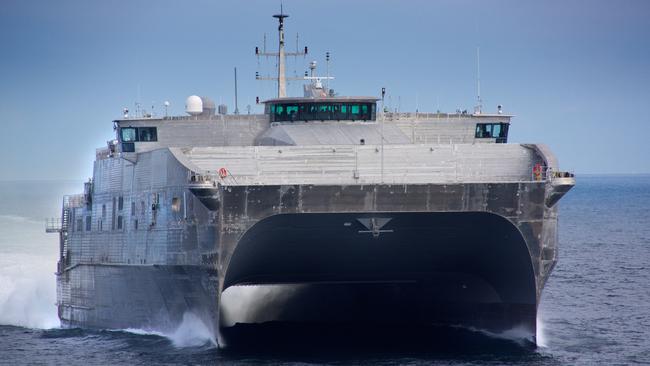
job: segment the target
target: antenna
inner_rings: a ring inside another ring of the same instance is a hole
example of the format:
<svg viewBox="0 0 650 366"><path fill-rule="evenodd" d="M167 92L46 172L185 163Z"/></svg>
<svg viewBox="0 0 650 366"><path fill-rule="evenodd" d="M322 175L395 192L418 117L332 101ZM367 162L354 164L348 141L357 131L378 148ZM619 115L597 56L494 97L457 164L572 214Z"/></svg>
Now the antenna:
<svg viewBox="0 0 650 366"><path fill-rule="evenodd" d="M141 97L141 86L139 82L137 85L137 92L136 111L136 117L140 117L140 113Z"/></svg>
<svg viewBox="0 0 650 366"><path fill-rule="evenodd" d="M278 33L279 31L279 41L278 64L278 97L286 97L286 85L285 68L284 33L284 18L289 17L283 13L282 4L281 5L281 10L280 14L273 15L273 17L277 18L279 22Z"/></svg>
<svg viewBox="0 0 650 366"><path fill-rule="evenodd" d="M316 73L317 61L311 61L309 65L310 72L305 71L304 75L303 80L311 80L310 86L304 85L304 97L325 97L332 96L332 91L326 88L327 87L323 88L322 80L330 80L335 78L328 76L327 77L319 76Z"/></svg>
<svg viewBox="0 0 650 366"><path fill-rule="evenodd" d="M281 3L281 10L279 14L272 15L273 17L278 19L279 24L278 29L279 41L278 52L266 52L266 44L264 47L263 52L259 52L259 47L254 48L257 56L273 56L278 58L278 70L277 77L274 78L270 77L261 77L256 73L256 80L277 80L278 86L278 98L286 97L286 80L302 80L304 79L295 77L287 79L285 70L286 66L285 61L285 56L305 56L308 52L308 48L305 46L303 51L296 50L296 52L285 52L284 45L285 45L284 34L284 19L290 16L282 12L284 11ZM267 40L265 36L263 40Z"/></svg>
<svg viewBox="0 0 650 366"><path fill-rule="evenodd" d="M234 114L239 114L238 103L238 97L237 78L237 69L235 66L234 71L234 84L235 90L234 88L235 94L235 107Z"/></svg>
<svg viewBox="0 0 650 366"><path fill-rule="evenodd" d="M380 172L381 178L381 183L384 183L384 125L385 113L384 100L386 92L386 91L385 87L382 87L381 92L382 109L381 118L380 132L381 142L381 168Z"/></svg>
<svg viewBox="0 0 650 366"><path fill-rule="evenodd" d="M326 52L326 78L327 76L326 82L326 86L327 92L329 95L329 73L330 55L330 51Z"/></svg>
<svg viewBox="0 0 650 366"><path fill-rule="evenodd" d="M475 108L475 114L481 114L482 110L482 103L480 87L480 47L477 47L476 51L477 63L477 104Z"/></svg>

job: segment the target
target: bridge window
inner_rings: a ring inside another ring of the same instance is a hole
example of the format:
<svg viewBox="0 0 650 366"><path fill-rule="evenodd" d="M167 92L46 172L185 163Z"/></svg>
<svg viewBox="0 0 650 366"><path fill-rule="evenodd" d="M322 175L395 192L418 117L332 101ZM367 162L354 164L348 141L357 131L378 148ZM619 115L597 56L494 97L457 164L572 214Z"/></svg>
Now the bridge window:
<svg viewBox="0 0 650 366"><path fill-rule="evenodd" d="M128 127L130 128L122 128L121 131L121 136L122 142L131 142L136 141L137 136L136 132L136 128Z"/></svg>
<svg viewBox="0 0 650 366"><path fill-rule="evenodd" d="M122 152L135 152L135 144L132 142L124 142L126 143L122 143Z"/></svg>
<svg viewBox="0 0 650 366"><path fill-rule="evenodd" d="M476 125L475 138L495 138L497 143L503 143L507 142L508 124L506 123L479 123Z"/></svg>
<svg viewBox="0 0 650 366"><path fill-rule="evenodd" d="M344 120L361 121L375 120L375 103L364 103L360 102L356 103L342 102L324 102L322 103L286 103L270 105L269 110L272 122L291 121L307 121Z"/></svg>
<svg viewBox="0 0 650 366"><path fill-rule="evenodd" d="M157 134L156 127L140 127L142 128L138 128L138 133L139 141L157 141Z"/></svg>
<svg viewBox="0 0 650 366"><path fill-rule="evenodd" d="M122 142L152 142L157 141L157 127L124 127L120 129L120 137Z"/></svg>

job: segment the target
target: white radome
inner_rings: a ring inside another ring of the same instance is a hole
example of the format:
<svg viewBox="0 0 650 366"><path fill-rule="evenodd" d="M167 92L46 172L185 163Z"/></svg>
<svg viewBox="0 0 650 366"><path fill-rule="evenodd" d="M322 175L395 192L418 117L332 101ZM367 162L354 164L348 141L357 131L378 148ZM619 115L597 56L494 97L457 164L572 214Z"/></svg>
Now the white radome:
<svg viewBox="0 0 650 366"><path fill-rule="evenodd" d="M191 115L198 115L202 113L203 111L203 103L202 99L198 96L194 95L190 96L186 99L186 113L187 113Z"/></svg>

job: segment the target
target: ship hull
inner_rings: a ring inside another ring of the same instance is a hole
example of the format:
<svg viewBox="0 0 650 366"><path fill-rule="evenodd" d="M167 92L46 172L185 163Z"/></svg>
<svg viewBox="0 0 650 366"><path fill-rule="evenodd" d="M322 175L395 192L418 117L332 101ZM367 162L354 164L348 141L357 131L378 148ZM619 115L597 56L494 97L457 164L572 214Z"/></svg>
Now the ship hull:
<svg viewBox="0 0 650 366"><path fill-rule="evenodd" d="M157 243L167 243L172 237L178 245L166 256L187 265L93 263L96 253L79 252L59 274L59 316L65 325L108 328L138 328L172 333L189 313L199 318L220 340L221 346L232 346L277 331L276 341L286 340L286 344L320 334L367 332L383 327L425 336L433 329L478 329L498 333L517 328L524 337L535 338L536 312L543 287L557 259L557 207L545 204L547 186L544 182L462 184L323 186L306 185L189 187L197 201L193 212L206 211L207 222L189 222L172 236L163 231L143 230L137 234L161 236ZM144 241L124 241L122 253L143 247ZM199 256L180 255L190 249L206 253Z"/></svg>
<svg viewBox="0 0 650 366"><path fill-rule="evenodd" d="M197 266L134 265L104 264L84 264L69 268L58 276L58 313L63 326L109 329L136 329L166 333L175 331L188 315L198 318L211 332L215 332L217 302L216 287L210 273Z"/></svg>

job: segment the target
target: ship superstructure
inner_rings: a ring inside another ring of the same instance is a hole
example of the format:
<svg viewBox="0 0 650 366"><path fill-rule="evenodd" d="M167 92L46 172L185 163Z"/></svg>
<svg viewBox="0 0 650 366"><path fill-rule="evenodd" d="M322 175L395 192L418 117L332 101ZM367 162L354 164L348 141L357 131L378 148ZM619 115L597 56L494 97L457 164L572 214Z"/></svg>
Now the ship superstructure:
<svg viewBox="0 0 650 366"><path fill-rule="evenodd" d="M342 97L333 94L312 71L303 97L287 97L284 82L284 13L279 14L278 97L265 101L265 114L219 114L209 98L192 96L187 101L188 117L125 117L114 121L116 139L97 150L92 179L85 185L84 194L65 197L61 221L47 228L60 233L60 257L57 273L57 314L65 325L110 328L141 328L166 331L176 328L186 314L192 314L225 338L239 326L249 324L345 324L355 326L386 323L409 326L458 325L500 331L520 326L535 334L537 308L545 282L557 260L557 201L576 183L572 174L561 172L554 156L545 145L507 143L512 116L498 112L489 113L396 113L381 109L381 97ZM245 304L253 310L239 316L221 309L222 299L243 286L293 286L292 295Z"/></svg>

